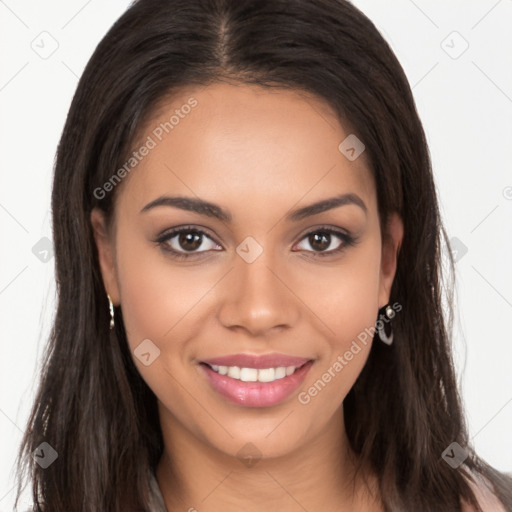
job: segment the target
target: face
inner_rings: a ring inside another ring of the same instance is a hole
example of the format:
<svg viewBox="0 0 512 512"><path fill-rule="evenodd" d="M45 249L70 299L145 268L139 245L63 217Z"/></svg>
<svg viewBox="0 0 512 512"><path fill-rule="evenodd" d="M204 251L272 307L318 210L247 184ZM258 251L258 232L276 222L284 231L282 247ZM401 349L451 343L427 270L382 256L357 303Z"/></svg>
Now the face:
<svg viewBox="0 0 512 512"><path fill-rule="evenodd" d="M375 185L364 154L350 160L338 147L349 134L322 100L303 93L244 85L219 84L184 91L174 97L142 128L136 166L127 174L116 193L115 230L108 236L100 211L91 213L105 287L115 304L121 306L130 348L137 368L158 399L162 421L231 456L247 443L253 443L264 456L272 457L300 449L328 428L365 364L372 343L367 330L375 326L379 308L388 303L403 226L397 216L391 218L385 243L380 229ZM176 203L175 197L190 199Z"/></svg>

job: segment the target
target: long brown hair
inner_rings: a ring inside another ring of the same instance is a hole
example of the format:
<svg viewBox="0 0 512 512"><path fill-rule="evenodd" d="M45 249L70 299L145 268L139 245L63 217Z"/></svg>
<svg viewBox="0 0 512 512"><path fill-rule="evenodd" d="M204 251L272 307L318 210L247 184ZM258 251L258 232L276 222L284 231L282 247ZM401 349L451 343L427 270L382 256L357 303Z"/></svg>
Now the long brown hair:
<svg viewBox="0 0 512 512"><path fill-rule="evenodd" d="M442 308L444 286L441 247L446 238L440 217L427 142L404 71L390 48L370 20L346 0L140 0L132 4L98 45L78 84L57 151L52 197L53 228L58 302L55 320L45 355L41 381L18 457L18 502L24 477L30 476L35 509L52 512L148 510L148 472L154 470L164 449L155 396L138 373L129 351L120 308L116 308L115 338L109 339L108 307L90 222L90 211L98 206L111 220L117 188L99 199L95 193L118 170L135 141L138 128L157 103L178 88L193 84L207 85L225 79L268 87L283 87L311 92L326 100L365 144L375 182L381 226L385 227L390 212L398 212L404 221L404 235L390 301L403 304L403 311L393 319L395 342L390 346L374 342L368 361L344 402L346 429L352 448L359 456L360 467L376 473L382 499L388 511L459 512L461 498L479 508L467 480L473 472L486 477L508 510L512 510L512 480L480 459L469 444L450 348L451 314ZM31 456L41 442L47 442L59 453L56 461L44 470ZM453 470L440 455L454 441L469 454L462 465Z"/></svg>

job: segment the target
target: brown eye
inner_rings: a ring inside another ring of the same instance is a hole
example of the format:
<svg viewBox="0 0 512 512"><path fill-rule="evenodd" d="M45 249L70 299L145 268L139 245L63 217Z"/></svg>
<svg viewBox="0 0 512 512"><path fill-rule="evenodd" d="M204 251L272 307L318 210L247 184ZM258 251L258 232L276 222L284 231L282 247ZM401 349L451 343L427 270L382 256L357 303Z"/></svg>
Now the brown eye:
<svg viewBox="0 0 512 512"><path fill-rule="evenodd" d="M201 246L202 240L202 235L196 232L183 232L178 235L178 243L180 247L187 251L193 251L197 249Z"/></svg>
<svg viewBox="0 0 512 512"><path fill-rule="evenodd" d="M356 244L358 239L346 233L330 228L318 228L315 230L310 232L304 236L298 247L302 250L313 253L313 256L325 256L334 255L341 252L348 247ZM305 244L306 246L301 247L300 244ZM336 243L336 238L339 241Z"/></svg>
<svg viewBox="0 0 512 512"><path fill-rule="evenodd" d="M331 240L331 234L324 232L320 231L309 235L308 240L312 248L319 251L325 251L329 247Z"/></svg>
<svg viewBox="0 0 512 512"><path fill-rule="evenodd" d="M209 236L201 230L189 227L182 227L163 234L155 240L163 249L175 257L180 258L186 258L192 255L205 253L211 250L219 250L220 246Z"/></svg>

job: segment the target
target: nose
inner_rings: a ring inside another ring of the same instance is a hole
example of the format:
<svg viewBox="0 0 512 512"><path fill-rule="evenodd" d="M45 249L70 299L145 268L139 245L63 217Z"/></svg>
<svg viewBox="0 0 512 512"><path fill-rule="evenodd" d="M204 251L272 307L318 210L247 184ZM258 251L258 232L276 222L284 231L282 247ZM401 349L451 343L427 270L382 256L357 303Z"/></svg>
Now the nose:
<svg viewBox="0 0 512 512"><path fill-rule="evenodd" d="M235 267L229 274L224 283L223 298L219 313L219 318L222 325L231 330L244 330L253 336L262 336L272 331L286 329L294 325L299 316L299 306L300 302L297 298L296 292L290 284L282 265L276 265L275 259L271 258L271 250L263 250L262 254L254 261L250 263L237 256L235 260Z"/></svg>

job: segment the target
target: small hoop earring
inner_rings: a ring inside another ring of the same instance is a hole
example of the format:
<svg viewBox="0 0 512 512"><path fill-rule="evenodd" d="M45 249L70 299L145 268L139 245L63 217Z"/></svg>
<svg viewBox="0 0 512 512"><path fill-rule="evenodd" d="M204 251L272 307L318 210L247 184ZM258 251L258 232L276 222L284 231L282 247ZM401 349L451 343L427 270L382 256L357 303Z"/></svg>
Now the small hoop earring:
<svg viewBox="0 0 512 512"><path fill-rule="evenodd" d="M111 299L108 293L107 295L109 303L110 317L110 330L112 330L113 329L115 325L114 316L114 307Z"/></svg>
<svg viewBox="0 0 512 512"><path fill-rule="evenodd" d="M380 319L377 323L377 329L380 340L390 346L393 342L394 337L391 322L389 322L389 329L390 333L388 335L386 332L384 323ZM385 315L390 321L396 314L392 307L388 304L385 308ZM381 322L382 326L378 325L378 322Z"/></svg>

